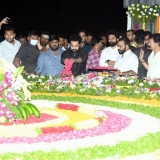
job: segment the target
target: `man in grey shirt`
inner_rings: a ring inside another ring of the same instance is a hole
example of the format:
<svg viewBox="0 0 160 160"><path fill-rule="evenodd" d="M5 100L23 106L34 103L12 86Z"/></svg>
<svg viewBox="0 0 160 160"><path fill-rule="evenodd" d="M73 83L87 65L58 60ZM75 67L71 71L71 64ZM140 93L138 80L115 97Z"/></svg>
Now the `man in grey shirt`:
<svg viewBox="0 0 160 160"><path fill-rule="evenodd" d="M24 70L25 73L33 73L37 66L37 62L40 52L40 51L37 45L39 37L37 32L33 30L34 31L30 31L28 35L28 42L21 46L14 59L14 62L13 62L16 67L24 66L25 67Z"/></svg>

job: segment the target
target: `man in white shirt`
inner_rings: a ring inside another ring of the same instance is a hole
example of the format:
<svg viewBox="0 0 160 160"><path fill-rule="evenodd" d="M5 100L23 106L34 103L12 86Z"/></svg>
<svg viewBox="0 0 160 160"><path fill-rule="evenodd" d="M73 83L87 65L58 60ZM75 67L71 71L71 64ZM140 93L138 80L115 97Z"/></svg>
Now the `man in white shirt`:
<svg viewBox="0 0 160 160"><path fill-rule="evenodd" d="M109 30L107 33L108 42L110 47L105 48L102 52L100 59L100 66L104 66L106 67L110 65L112 65L113 67L114 63L119 56L119 54L117 46L118 36L118 32L114 30Z"/></svg>
<svg viewBox="0 0 160 160"><path fill-rule="evenodd" d="M118 70L115 74L120 75L136 75L138 71L138 66L139 62L137 57L130 49L130 43L128 39L126 38L120 38L117 44L118 50L120 55L116 61L114 67L115 68L119 69Z"/></svg>
<svg viewBox="0 0 160 160"><path fill-rule="evenodd" d="M152 52L148 58L148 65L147 63L144 59L144 52L145 51L141 50L139 58L144 67L148 70L147 75L147 77L152 79L155 78L160 78L160 34L158 33L156 33L149 36L149 41L148 45L149 47L152 51Z"/></svg>
<svg viewBox="0 0 160 160"><path fill-rule="evenodd" d="M0 43L0 58L3 58L7 60L8 62L13 63L14 58L19 49L21 45L19 41L15 39L15 35L16 36L14 28L10 26L7 26L5 29L5 35L4 33L5 40Z"/></svg>

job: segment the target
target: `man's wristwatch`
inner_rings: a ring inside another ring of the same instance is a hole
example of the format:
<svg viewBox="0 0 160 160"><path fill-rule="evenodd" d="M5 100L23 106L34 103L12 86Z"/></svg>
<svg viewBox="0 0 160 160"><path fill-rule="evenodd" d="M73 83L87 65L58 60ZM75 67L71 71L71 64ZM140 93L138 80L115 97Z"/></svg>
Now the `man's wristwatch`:
<svg viewBox="0 0 160 160"><path fill-rule="evenodd" d="M107 63L111 62L109 61L111 60L107 60Z"/></svg>

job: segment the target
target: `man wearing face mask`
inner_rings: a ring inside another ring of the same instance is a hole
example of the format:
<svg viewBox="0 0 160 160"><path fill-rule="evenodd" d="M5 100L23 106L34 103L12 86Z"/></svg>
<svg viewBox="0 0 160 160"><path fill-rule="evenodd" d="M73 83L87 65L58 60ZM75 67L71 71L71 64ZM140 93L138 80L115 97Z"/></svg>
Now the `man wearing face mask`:
<svg viewBox="0 0 160 160"><path fill-rule="evenodd" d="M65 59L67 59L67 58L72 60L72 74L75 76L80 75L86 73L86 64L88 57L88 53L84 49L80 48L81 41L81 37L79 35L73 34L75 35L71 35L69 39L70 44L70 48L63 52L61 58L61 63L64 64L65 64Z"/></svg>
<svg viewBox="0 0 160 160"><path fill-rule="evenodd" d="M114 67L115 68L116 68L119 70L114 74L119 75L137 75L138 69L138 62L139 64L137 56L130 50L130 41L126 38L120 38L117 44L118 50L118 51L120 55L116 61Z"/></svg>
<svg viewBox="0 0 160 160"><path fill-rule="evenodd" d="M21 46L14 59L14 62L13 62L16 67L25 66L24 72L27 73L33 73L37 66L37 62L40 52L40 51L37 45L39 37L37 32L33 30L34 31L30 31L28 35L28 42Z"/></svg>
<svg viewBox="0 0 160 160"><path fill-rule="evenodd" d="M105 48L102 52L100 59L100 66L110 67L113 66L116 60L119 56L118 48L117 48L118 32L114 30L109 30L107 33L108 42L110 47Z"/></svg>

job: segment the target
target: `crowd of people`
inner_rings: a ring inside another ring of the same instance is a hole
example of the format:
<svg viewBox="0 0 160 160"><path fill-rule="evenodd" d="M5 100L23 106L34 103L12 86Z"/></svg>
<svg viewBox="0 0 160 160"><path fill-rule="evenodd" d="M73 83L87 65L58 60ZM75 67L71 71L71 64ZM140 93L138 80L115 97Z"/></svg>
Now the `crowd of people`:
<svg viewBox="0 0 160 160"><path fill-rule="evenodd" d="M87 73L89 70L99 66L112 68L116 68L115 75L122 75L126 76L133 75L137 75L141 80L145 77L152 78L160 78L160 33L153 33L153 34L149 31L145 31L141 29L135 31L131 29L131 30L120 32L115 31L117 30L109 30L105 33L100 33L96 38L92 33L81 30L76 34L71 35L68 40L63 34L53 35L46 31L42 31L39 36L37 31L33 30L28 33L28 36L24 36L22 35L16 36L15 29L11 26L7 25L4 30L4 40L1 40L0 47L0 57L5 59L16 67L23 66L25 67L24 72L30 74L51 75L53 76L61 74L65 64L67 58L71 59L72 65L72 74L75 76ZM6 17L0 23L0 29L3 24L7 24L9 19L10 18Z"/></svg>

